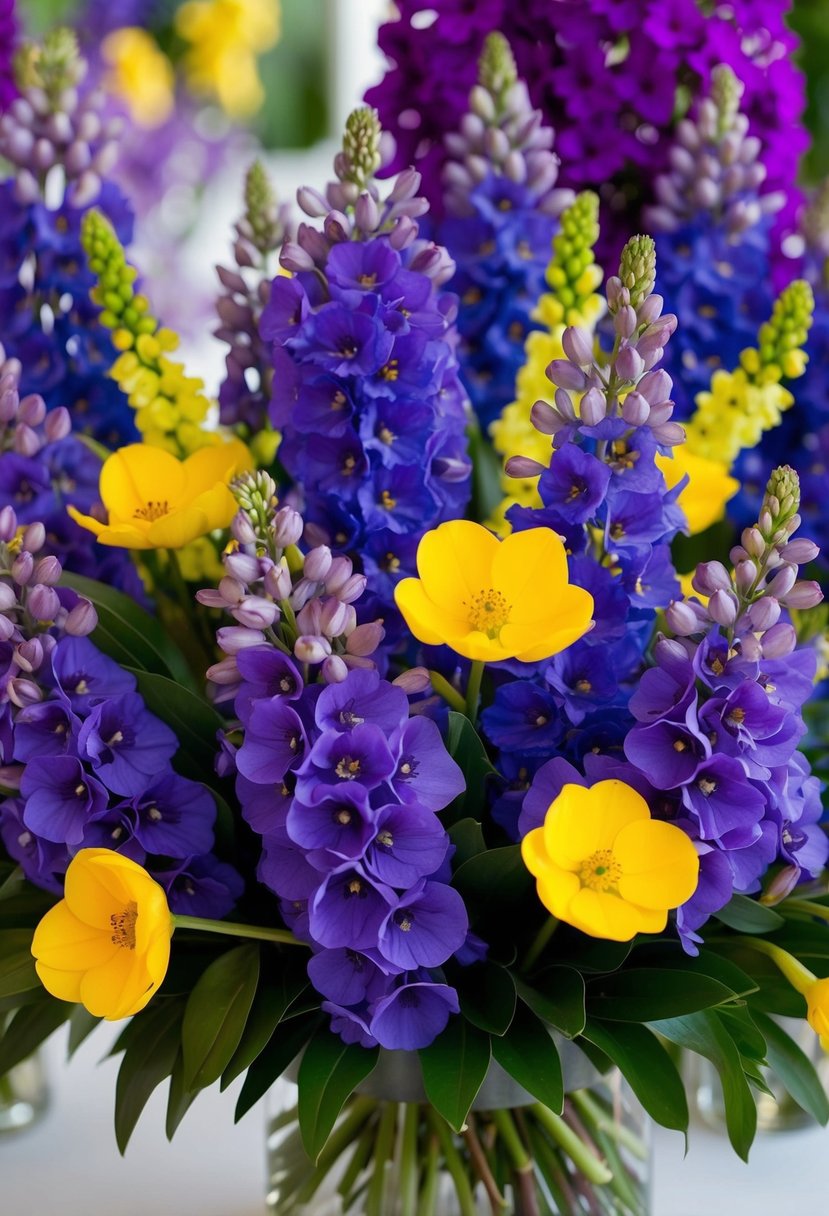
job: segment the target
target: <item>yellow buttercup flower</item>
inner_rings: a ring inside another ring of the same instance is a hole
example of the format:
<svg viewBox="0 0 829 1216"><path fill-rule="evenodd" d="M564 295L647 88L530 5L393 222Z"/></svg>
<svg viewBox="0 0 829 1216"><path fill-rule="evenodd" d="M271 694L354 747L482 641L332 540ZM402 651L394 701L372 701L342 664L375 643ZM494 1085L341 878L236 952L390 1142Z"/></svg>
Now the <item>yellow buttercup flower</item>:
<svg viewBox="0 0 829 1216"><path fill-rule="evenodd" d="M467 520L450 521L425 534L417 549L418 578L403 579L395 590L396 603L414 636L426 644L445 644L468 659L493 662L513 658L532 663L558 653L584 635L591 626L593 599L587 591L569 583L565 548L559 537L551 529L539 528L509 535L501 542L483 526Z"/></svg>
<svg viewBox="0 0 829 1216"><path fill-rule="evenodd" d="M163 982L168 967L173 924L164 890L141 866L110 849L83 849L72 859L66 873L65 898L47 912L35 930L32 946L37 972L46 990L59 999L82 1004L93 1016L118 1021L142 1010Z"/></svg>
<svg viewBox="0 0 829 1216"><path fill-rule="evenodd" d="M108 34L101 43L101 51L104 61L110 67L104 81L111 92L126 102L133 120L140 126L151 128L161 125L172 113L174 106L175 75L171 62L161 50L153 37L140 27L122 27Z"/></svg>
<svg viewBox="0 0 829 1216"><path fill-rule="evenodd" d="M656 454L656 461L670 490L687 474L690 480L679 495L678 504L686 516L690 535L694 535L707 529L723 517L726 503L736 494L740 487L739 481L730 475L725 463L694 454L683 444L673 449L673 457Z"/></svg>
<svg viewBox="0 0 829 1216"><path fill-rule="evenodd" d="M690 898L698 883L699 859L690 838L675 825L651 819L649 806L638 792L620 780L604 780L588 788L566 784L548 810L543 826L526 834L521 846L524 863L536 879L539 899L554 916L593 937L625 942L641 932L658 933L666 927L668 910L676 908Z"/></svg>
<svg viewBox="0 0 829 1216"><path fill-rule="evenodd" d="M108 523L104 524L70 506L68 510L74 520L94 533L101 544L134 549L179 548L215 529L227 527L236 511L236 503L227 485L234 476L251 468L250 454L244 443L234 440L200 448L182 461L163 449L146 444L129 445L117 451L105 461L101 472L99 490L103 504L108 513Z"/></svg>
<svg viewBox="0 0 829 1216"><path fill-rule="evenodd" d="M278 0L189 0L176 12L175 29L189 45L182 61L188 85L197 93L215 96L225 111L233 118L245 118L256 112L264 101L264 90L258 75L256 57L277 43L280 34L281 12Z"/></svg>

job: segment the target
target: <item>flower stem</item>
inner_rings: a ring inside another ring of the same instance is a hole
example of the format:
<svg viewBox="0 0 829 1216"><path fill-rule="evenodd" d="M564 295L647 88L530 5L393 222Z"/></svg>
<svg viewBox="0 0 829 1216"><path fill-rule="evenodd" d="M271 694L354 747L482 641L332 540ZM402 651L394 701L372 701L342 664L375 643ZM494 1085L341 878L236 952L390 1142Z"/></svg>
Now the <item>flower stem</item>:
<svg viewBox="0 0 829 1216"><path fill-rule="evenodd" d="M421 1189L417 1211L417 1216L435 1216L439 1185L439 1166L440 1142L433 1129L428 1141L426 1162L423 1174L423 1184Z"/></svg>
<svg viewBox="0 0 829 1216"><path fill-rule="evenodd" d="M218 934L280 943L281 944L307 948L306 943L299 941L290 931L224 921L207 919L184 915L175 915L172 917L174 929L187 929Z"/></svg>
<svg viewBox="0 0 829 1216"><path fill-rule="evenodd" d="M751 936L744 936L739 940L770 958L776 965L795 990L804 996L816 979L815 975L790 953L772 942Z"/></svg>
<svg viewBox="0 0 829 1216"><path fill-rule="evenodd" d="M543 952L558 927L559 922L556 917L550 916L540 930L533 941L523 961L522 970L526 972L530 970Z"/></svg>
<svg viewBox="0 0 829 1216"><path fill-rule="evenodd" d="M532 1106L532 1112L554 1140L572 1160L587 1180L596 1185L607 1185L613 1178L612 1172L605 1163L591 1153L579 1137L561 1117L539 1103Z"/></svg>
<svg viewBox="0 0 829 1216"><path fill-rule="evenodd" d="M375 1144L373 1169L365 1202L365 1216L383 1216L385 1201L387 1197L387 1182L389 1175L389 1159L392 1154L397 1124L398 1108L396 1103L389 1102L384 1105L377 1130Z"/></svg>
<svg viewBox="0 0 829 1216"><path fill-rule="evenodd" d="M417 1216L418 1169L418 1156L417 1147L420 1118L420 1109L417 1104L407 1103L404 1108L401 1142L401 1165L399 1185L400 1205L400 1216Z"/></svg>
<svg viewBox="0 0 829 1216"><path fill-rule="evenodd" d="M454 1183L460 1212L460 1216L478 1216L473 1194L466 1169L454 1143L451 1130L440 1115L428 1109L427 1116L438 1139L444 1158L447 1169Z"/></svg>
<svg viewBox="0 0 829 1216"><path fill-rule="evenodd" d="M438 672L430 670L429 675L433 688L453 709L462 714L466 714L466 703L462 695Z"/></svg>
<svg viewBox="0 0 829 1216"><path fill-rule="evenodd" d="M824 904L816 903L806 899L787 899L782 906L786 911L792 911L815 917L824 920L829 921L829 906Z"/></svg>
<svg viewBox="0 0 829 1216"><path fill-rule="evenodd" d="M472 660L467 684L465 709L467 716L474 726L477 719L481 685L485 664L483 660Z"/></svg>
<svg viewBox="0 0 829 1216"><path fill-rule="evenodd" d="M493 1216L497 1216L509 1205L499 1190L480 1140L477 1134L473 1114L468 1115L468 1125L463 1135L469 1151L470 1159L487 1193Z"/></svg>

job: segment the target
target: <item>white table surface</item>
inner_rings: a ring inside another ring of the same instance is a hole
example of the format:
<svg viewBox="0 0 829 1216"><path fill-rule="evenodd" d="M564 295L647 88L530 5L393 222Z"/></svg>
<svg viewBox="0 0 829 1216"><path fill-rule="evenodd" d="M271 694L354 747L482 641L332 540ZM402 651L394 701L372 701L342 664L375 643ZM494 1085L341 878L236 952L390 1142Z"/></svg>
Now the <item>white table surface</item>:
<svg viewBox="0 0 829 1216"><path fill-rule="evenodd" d="M37 1216L44 1212L61 1216L264 1216L264 1103L257 1106L235 1127L232 1118L238 1084L222 1095L216 1087L202 1094L186 1116L171 1146L163 1134L164 1095L158 1090L142 1116L124 1160L117 1153L111 1121L118 1061L97 1062L110 1042L103 1031L85 1042L70 1065L64 1063L65 1034L60 1031L46 1048L53 1097L49 1112L37 1127L16 1136L0 1137L0 1216ZM700 1127L692 1128L690 1155L683 1161L683 1141L680 1135L659 1132L655 1139L655 1200L653 1216L731 1216L736 1211L750 1212L752 1216L808 1216L826 1211L825 1161L829 1147L829 1132L818 1129L759 1137L747 1167L734 1157L724 1139Z"/></svg>

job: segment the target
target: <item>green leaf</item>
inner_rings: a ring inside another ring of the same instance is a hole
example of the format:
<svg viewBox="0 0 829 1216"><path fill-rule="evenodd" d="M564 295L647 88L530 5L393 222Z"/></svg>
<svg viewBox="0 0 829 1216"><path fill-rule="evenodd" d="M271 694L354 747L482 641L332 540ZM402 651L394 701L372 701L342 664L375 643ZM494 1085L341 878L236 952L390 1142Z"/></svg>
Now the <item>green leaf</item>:
<svg viewBox="0 0 829 1216"><path fill-rule="evenodd" d="M249 1068L237 1102L234 1119L237 1123L247 1112L267 1091L303 1049L310 1037L323 1022L323 1015L317 1012L300 1016L280 1023L268 1044Z"/></svg>
<svg viewBox="0 0 829 1216"><path fill-rule="evenodd" d="M502 461L477 422L467 428L468 451L472 460L473 519L488 519L503 499L501 484L503 473Z"/></svg>
<svg viewBox="0 0 829 1216"><path fill-rule="evenodd" d="M687 1131L689 1115L685 1089L676 1067L667 1051L650 1029L642 1025L619 1023L612 1024L589 1020L583 1035L610 1058L619 1068L647 1112L661 1125L671 1129Z"/></svg>
<svg viewBox="0 0 829 1216"><path fill-rule="evenodd" d="M564 1092L561 1064L556 1046L549 1029L525 1006L519 1006L512 1024L504 1037L492 1039L492 1052L494 1058L514 1080L546 1106L558 1113L563 1110Z"/></svg>
<svg viewBox="0 0 829 1216"><path fill-rule="evenodd" d="M60 583L75 590L93 603L98 615L98 626L91 636L92 641L107 655L123 666L161 674L172 678L178 685L193 686L193 677L182 654L157 619L151 616L128 596L112 587L79 575L65 572Z"/></svg>
<svg viewBox="0 0 829 1216"><path fill-rule="evenodd" d="M585 1001L585 983L581 974L572 967L553 966L534 977L532 985L518 980L517 985L520 997L540 1018L569 1038L573 1038L582 1033L586 1022Z"/></svg>
<svg viewBox="0 0 829 1216"><path fill-rule="evenodd" d="M467 1020L480 1029L497 1036L503 1035L511 1024L516 1008L516 991L514 979L505 968L495 963L484 961L471 966L459 968L453 980L459 995L461 1012Z"/></svg>
<svg viewBox="0 0 829 1216"><path fill-rule="evenodd" d="M793 1099L820 1124L825 1126L829 1120L829 1099L813 1064L799 1046L774 1019L756 1010L752 1015L765 1039L769 1064Z"/></svg>
<svg viewBox="0 0 829 1216"><path fill-rule="evenodd" d="M590 1015L604 1020L641 1023L678 1016L733 1001L736 995L722 983L703 974L680 970L654 968L631 968L589 981L587 987L588 1010Z"/></svg>
<svg viewBox="0 0 829 1216"><path fill-rule="evenodd" d="M488 757L483 743L469 719L461 713L450 711L448 715L448 726L446 742L447 750L462 770L467 788L440 815L445 825L451 825L467 817L476 817L480 812L480 808L486 805L486 784L495 771Z"/></svg>
<svg viewBox="0 0 829 1216"><path fill-rule="evenodd" d="M216 734L224 725L224 720L212 706L201 697L166 676L132 667L126 667L136 677L138 688L148 709L173 729L179 741L179 747L173 759L173 767L184 776L207 785L213 780L213 761L216 749Z"/></svg>
<svg viewBox="0 0 829 1216"><path fill-rule="evenodd" d="M179 999L165 1001L159 1000L133 1019L136 1031L122 1059L116 1084L115 1107L115 1133L119 1150L123 1156L139 1117L152 1093L161 1082L171 1075L179 1055L184 1001Z"/></svg>
<svg viewBox="0 0 829 1216"><path fill-rule="evenodd" d="M246 944L221 955L204 972L187 1001L182 1028L183 1073L182 1078L184 1089L191 1090L206 1087L218 1079L229 1063L240 1042L256 991L259 975L259 947L253 944Z"/></svg>
<svg viewBox="0 0 829 1216"><path fill-rule="evenodd" d="M726 906L714 914L715 918L731 928L742 933L757 934L761 935L778 929L785 924L784 918L777 912L744 895L734 894Z"/></svg>
<svg viewBox="0 0 829 1216"><path fill-rule="evenodd" d="M745 1075L739 1050L715 1011L707 1010L674 1019L655 1021L651 1027L668 1040L709 1059L718 1071L723 1089L727 1129L732 1146L742 1159L746 1160L756 1129L756 1108L751 1089Z"/></svg>
<svg viewBox="0 0 829 1216"><path fill-rule="evenodd" d="M40 987L40 981L36 973L34 960L31 952L32 932L27 929L7 929L0 936L0 997L10 997Z"/></svg>
<svg viewBox="0 0 829 1216"><path fill-rule="evenodd" d="M311 1161L316 1163L340 1112L346 1100L357 1086L375 1067L378 1057L378 1049L368 1050L356 1044L346 1044L331 1029L329 1025L323 1024L316 1032L303 1053L298 1076L298 1114L300 1131L304 1147Z"/></svg>
<svg viewBox="0 0 829 1216"><path fill-rule="evenodd" d="M30 1056L70 1015L73 1006L66 1002L50 999L49 1001L20 1008L12 1017L0 1037L0 1078L16 1065Z"/></svg>
<svg viewBox="0 0 829 1216"><path fill-rule="evenodd" d="M448 834L455 848L455 852L452 860L455 868L459 868L464 862L477 855L486 851L486 846L480 821L469 817L458 821L449 830Z"/></svg>
<svg viewBox="0 0 829 1216"><path fill-rule="evenodd" d="M26 885L26 879L21 868L10 862L1 862L0 867L0 901L5 900L19 893Z"/></svg>
<svg viewBox="0 0 829 1216"><path fill-rule="evenodd" d="M265 1048L277 1027L294 1001L306 987L307 981L304 973L292 973L286 970L277 978L264 980L259 985L238 1046L222 1075L220 1088L224 1090L234 1079L247 1069Z"/></svg>
<svg viewBox="0 0 829 1216"><path fill-rule="evenodd" d="M519 845L513 845L489 850L474 857L463 863L454 874L452 882L468 904L480 904L487 910L492 910L494 891L498 896L498 915L502 917L505 904L519 903L532 891L534 880L523 864Z"/></svg>
<svg viewBox="0 0 829 1216"><path fill-rule="evenodd" d="M69 1019L69 1032L67 1050L67 1058L71 1058L86 1039L100 1024L102 1019L91 1014L82 1005L76 1005L73 1009Z"/></svg>
<svg viewBox="0 0 829 1216"><path fill-rule="evenodd" d="M428 1047L419 1052L425 1090L430 1103L455 1131L461 1131L473 1101L484 1079L490 1063L491 1049L489 1035L471 1025L462 1017L452 1017L443 1033Z"/></svg>
<svg viewBox="0 0 829 1216"><path fill-rule="evenodd" d="M188 1090L184 1082L184 1061L183 1052L179 1050L171 1073L165 1127L165 1133L168 1140L172 1140L175 1133L188 1110L198 1094L198 1090Z"/></svg>

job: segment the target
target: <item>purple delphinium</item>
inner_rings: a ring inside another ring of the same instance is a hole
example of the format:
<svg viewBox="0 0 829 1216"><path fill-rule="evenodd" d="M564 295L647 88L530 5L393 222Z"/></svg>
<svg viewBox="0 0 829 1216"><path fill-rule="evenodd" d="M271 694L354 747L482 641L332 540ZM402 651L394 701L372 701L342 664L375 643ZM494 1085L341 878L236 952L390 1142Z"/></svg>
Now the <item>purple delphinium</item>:
<svg viewBox="0 0 829 1216"><path fill-rule="evenodd" d="M15 0L0 0L0 113L7 108L10 103L17 95L17 88L13 71L13 57L16 43L17 29L15 14Z"/></svg>
<svg viewBox="0 0 829 1216"><path fill-rule="evenodd" d="M401 173L383 198L374 178L381 161L381 134L374 112L363 108L349 116L341 154L335 160L336 179L323 195L304 187L296 196L305 214L322 221L322 229L301 223L295 240L283 244L280 263L295 276L275 278L259 331L273 349L273 391L270 419L282 436L278 457L302 501L308 540L344 553L364 554L365 574L373 576L372 599L390 624L400 621L393 604L393 584L413 569L414 547L424 532L443 520L462 515L470 494L470 467L465 441L466 403L454 351L456 296L436 290L452 276L454 265L444 249L418 237L417 219L428 207L418 195L419 174Z"/></svg>
<svg viewBox="0 0 829 1216"><path fill-rule="evenodd" d="M506 39L496 32L487 36L479 66L479 81L470 93L469 110L460 122L459 130L445 136L449 157L443 171L447 219L439 226L439 235L458 266L450 286L459 296L458 328L461 338L459 353L462 377L482 426L486 428L514 397L516 375L524 360L525 337L533 325L531 313L545 287L544 276L560 211L573 200L573 191L557 188L558 158L552 151L554 133L533 109Z"/></svg>
<svg viewBox="0 0 829 1216"><path fill-rule="evenodd" d="M557 147L562 159L561 183L576 190L597 189L606 203L599 262L615 257L625 237L641 225L640 207L650 201L654 177L666 171L675 122L691 98L708 88L714 67L725 62L745 85L745 109L752 133L762 141L770 189L785 191L787 202L780 219L790 230L798 204L797 162L808 141L801 123L804 100L803 80L791 58L796 39L785 23L789 0L760 5L750 0L718 6L704 15L695 0L628 0L611 4L604 0L564 3L534 0L519 5L493 0L471 5L465 0L443 0L431 21L419 0L399 0L396 19L380 27L379 41L390 62L385 78L365 94L395 138L397 151L390 172L413 163L423 175L424 192L435 209L440 203L446 132L458 129L475 76L475 63L488 32L499 29L510 42L531 100L559 132Z"/></svg>
<svg viewBox="0 0 829 1216"><path fill-rule="evenodd" d="M207 788L174 773L169 763L178 743L173 732L146 708L133 676L97 649L88 636L98 624L94 607L74 591L60 586L62 566L54 556L42 553L47 531L39 521L22 526L10 504L0 508L0 753L0 838L8 855L17 861L30 882L58 893L70 859L81 847L108 847L156 870L159 881L185 858L191 874L210 876L216 806ZM224 888L233 894L214 915L225 915L240 892L240 879L223 873Z"/></svg>

